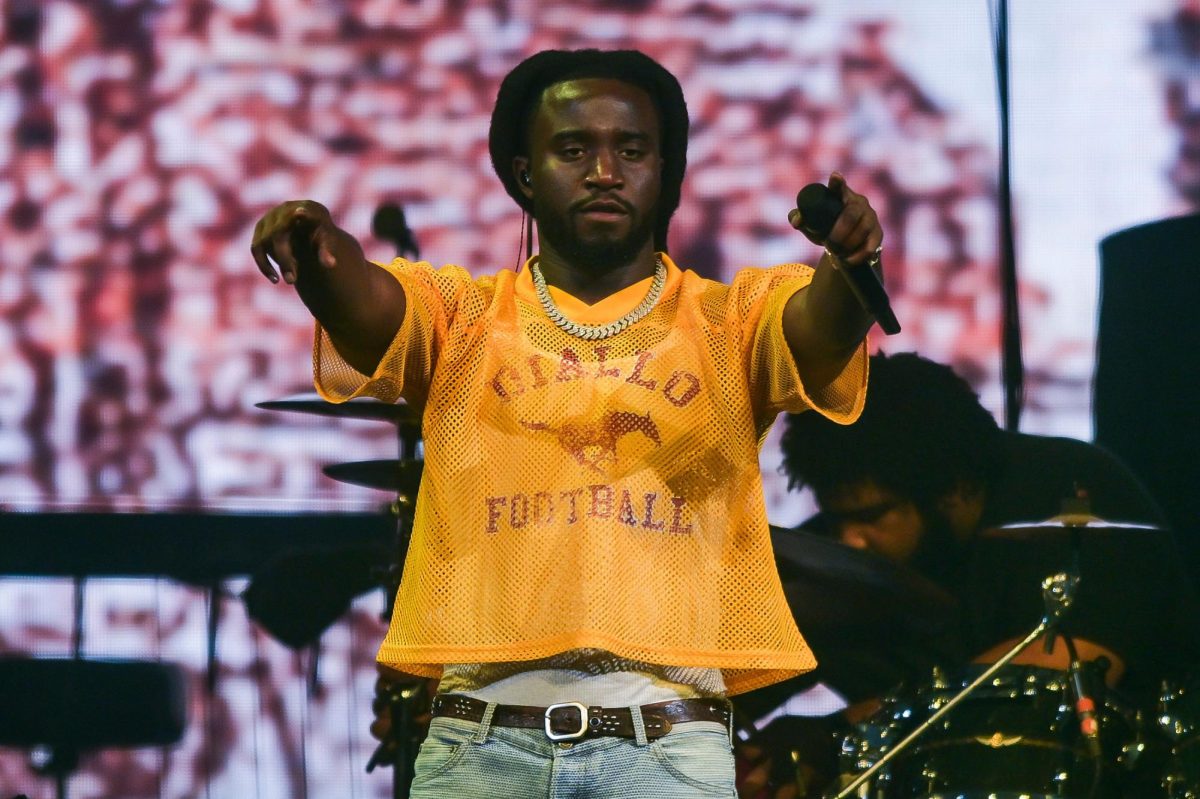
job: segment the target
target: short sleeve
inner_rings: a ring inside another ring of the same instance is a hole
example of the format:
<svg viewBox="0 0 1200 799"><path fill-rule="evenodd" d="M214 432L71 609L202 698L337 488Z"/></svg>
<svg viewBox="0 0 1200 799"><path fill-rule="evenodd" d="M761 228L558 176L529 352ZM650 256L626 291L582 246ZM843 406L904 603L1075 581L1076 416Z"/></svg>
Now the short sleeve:
<svg viewBox="0 0 1200 799"><path fill-rule="evenodd" d="M780 412L797 413L811 409L840 424L850 424L861 414L865 399L868 371L868 344L865 338L839 375L828 385L816 391L809 391L803 384L783 330L783 311L789 299L811 283L813 268L799 264L787 264L764 270L744 270L734 282L735 295L743 294L748 298L741 301L748 311L744 317L747 328L750 385L758 408L765 417L772 419ZM747 285L738 285L745 278Z"/></svg>
<svg viewBox="0 0 1200 799"><path fill-rule="evenodd" d="M315 386L321 397L338 403L359 396L370 396L392 403L402 397L410 404L421 405L425 400L436 364L464 300L475 288L470 273L458 266L446 266L436 270L426 262L415 263L397 259L389 264L375 264L390 273L403 287L406 300L405 319L372 375L365 375L354 369L337 351L324 328L318 322L315 330L313 364Z"/></svg>

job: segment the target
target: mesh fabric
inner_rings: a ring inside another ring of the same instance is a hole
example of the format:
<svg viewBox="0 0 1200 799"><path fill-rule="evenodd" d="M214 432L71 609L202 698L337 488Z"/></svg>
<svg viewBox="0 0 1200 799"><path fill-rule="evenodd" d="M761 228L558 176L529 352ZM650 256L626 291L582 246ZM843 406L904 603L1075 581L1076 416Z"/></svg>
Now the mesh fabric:
<svg viewBox="0 0 1200 799"><path fill-rule="evenodd" d="M866 342L837 380L817 394L805 393L782 333L782 310L789 296L809 283L813 271L803 264L742 270L728 286L680 270L664 255L669 277L653 312L613 338L593 342L575 338L554 326L538 304L527 269L474 279L465 269L395 261L386 267L401 283L408 298L406 319L373 376L362 376L343 361L319 326L313 355L317 387L332 402L366 394L391 402L401 398L422 409L426 461L409 552L388 635L379 650L379 661L399 670L436 678L445 663L532 661L575 649L601 649L632 661L720 669L732 695L813 669L815 662L786 605L771 550L758 463L758 448L779 411L815 410L846 424L860 413L866 385Z"/></svg>

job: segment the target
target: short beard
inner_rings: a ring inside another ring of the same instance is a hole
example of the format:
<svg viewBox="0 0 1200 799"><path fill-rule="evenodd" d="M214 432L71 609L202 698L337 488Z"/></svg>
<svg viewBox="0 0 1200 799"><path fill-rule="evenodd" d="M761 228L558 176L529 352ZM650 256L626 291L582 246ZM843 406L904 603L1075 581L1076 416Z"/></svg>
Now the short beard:
<svg viewBox="0 0 1200 799"><path fill-rule="evenodd" d="M534 202L534 217L538 224L539 232L559 254L573 265L590 272L603 272L614 267L631 263L649 240L653 238L654 213L642 218L626 235L619 239L590 243L581 240L570 227L571 214L545 213L539 208L536 196Z"/></svg>

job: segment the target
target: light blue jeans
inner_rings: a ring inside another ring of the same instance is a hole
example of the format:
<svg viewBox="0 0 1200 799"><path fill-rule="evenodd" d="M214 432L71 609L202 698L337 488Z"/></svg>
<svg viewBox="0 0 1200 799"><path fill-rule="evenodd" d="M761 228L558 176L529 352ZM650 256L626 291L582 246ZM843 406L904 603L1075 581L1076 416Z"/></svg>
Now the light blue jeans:
<svg viewBox="0 0 1200 799"><path fill-rule="evenodd" d="M417 757L410 799L644 799L736 799L734 759L728 730L718 723L701 721L676 724L669 734L651 742L646 739L640 711L632 710L637 738L599 737L570 742L552 742L539 730L491 726L490 707L480 723L449 717L434 718Z"/></svg>

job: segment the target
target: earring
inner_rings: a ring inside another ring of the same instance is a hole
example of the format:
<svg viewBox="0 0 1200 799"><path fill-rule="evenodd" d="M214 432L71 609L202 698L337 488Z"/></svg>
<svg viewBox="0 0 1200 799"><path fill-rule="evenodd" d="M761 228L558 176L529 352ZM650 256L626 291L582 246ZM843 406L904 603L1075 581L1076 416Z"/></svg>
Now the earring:
<svg viewBox="0 0 1200 799"><path fill-rule="evenodd" d="M520 179L522 184L526 186L531 186L531 178L530 174L527 170L521 172Z"/></svg>

